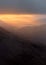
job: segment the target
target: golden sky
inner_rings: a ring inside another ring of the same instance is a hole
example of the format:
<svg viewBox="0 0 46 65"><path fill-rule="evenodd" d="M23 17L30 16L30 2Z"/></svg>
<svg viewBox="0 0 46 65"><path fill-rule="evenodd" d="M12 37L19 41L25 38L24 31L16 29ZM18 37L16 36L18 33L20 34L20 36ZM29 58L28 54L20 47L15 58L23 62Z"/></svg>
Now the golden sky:
<svg viewBox="0 0 46 65"><path fill-rule="evenodd" d="M41 15L29 14L0 14L0 20L5 22L6 23L10 24L10 25L18 27L22 27L28 25L35 25L37 23L33 22L39 18L45 17L45 15Z"/></svg>

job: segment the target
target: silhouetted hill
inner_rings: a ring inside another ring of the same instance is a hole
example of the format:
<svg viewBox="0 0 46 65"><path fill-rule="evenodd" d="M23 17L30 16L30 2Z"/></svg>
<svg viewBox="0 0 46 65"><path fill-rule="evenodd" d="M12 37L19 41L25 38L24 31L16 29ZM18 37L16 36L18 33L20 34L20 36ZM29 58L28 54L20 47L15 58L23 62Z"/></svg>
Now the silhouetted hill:
<svg viewBox="0 0 46 65"><path fill-rule="evenodd" d="M34 44L27 40L21 38L9 32L2 28L0 28L0 65L46 65L46 46L38 45L34 43Z"/></svg>
<svg viewBox="0 0 46 65"><path fill-rule="evenodd" d="M46 44L46 24L42 24L44 25L34 26L27 26L22 28L17 31L17 35L24 38L36 43L40 43L39 42L43 44Z"/></svg>
<svg viewBox="0 0 46 65"><path fill-rule="evenodd" d="M5 22L6 21L1 21L0 19L0 27L1 27L11 32L12 32L16 31L17 27L16 26L12 26L12 25Z"/></svg>

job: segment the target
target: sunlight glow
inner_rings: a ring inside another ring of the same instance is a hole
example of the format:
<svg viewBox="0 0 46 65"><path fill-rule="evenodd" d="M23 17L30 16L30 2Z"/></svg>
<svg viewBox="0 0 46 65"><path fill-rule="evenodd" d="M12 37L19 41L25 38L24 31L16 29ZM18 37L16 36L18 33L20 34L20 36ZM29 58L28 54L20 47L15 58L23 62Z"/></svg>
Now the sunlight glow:
<svg viewBox="0 0 46 65"><path fill-rule="evenodd" d="M23 14L14 14L16 15L12 14L0 14L0 20L1 20L5 22L14 26L20 27L18 26L22 27L20 26L30 25L34 25L36 23L31 22L35 20L35 15Z"/></svg>

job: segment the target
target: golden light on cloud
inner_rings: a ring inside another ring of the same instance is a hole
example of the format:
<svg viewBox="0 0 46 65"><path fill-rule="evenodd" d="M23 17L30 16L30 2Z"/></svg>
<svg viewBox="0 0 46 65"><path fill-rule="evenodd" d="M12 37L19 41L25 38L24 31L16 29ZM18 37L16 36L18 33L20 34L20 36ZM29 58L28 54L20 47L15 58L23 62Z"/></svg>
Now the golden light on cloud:
<svg viewBox="0 0 46 65"><path fill-rule="evenodd" d="M17 27L21 27L27 25L34 25L36 23L31 22L35 20L35 15L23 14L0 14L0 20L1 20L9 24Z"/></svg>

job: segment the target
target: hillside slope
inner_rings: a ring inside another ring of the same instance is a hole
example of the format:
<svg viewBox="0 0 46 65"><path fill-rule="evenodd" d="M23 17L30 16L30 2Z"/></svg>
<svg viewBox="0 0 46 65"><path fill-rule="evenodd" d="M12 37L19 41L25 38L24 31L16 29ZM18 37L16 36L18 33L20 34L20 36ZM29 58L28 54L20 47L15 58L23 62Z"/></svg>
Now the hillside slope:
<svg viewBox="0 0 46 65"><path fill-rule="evenodd" d="M7 31L2 28L0 28L0 65L46 65L46 46L38 45L31 43L31 42L24 39L19 38L19 37Z"/></svg>
<svg viewBox="0 0 46 65"><path fill-rule="evenodd" d="M27 26L22 28L18 30L16 34L18 35L18 36L31 41L32 42L45 44L46 46L46 24L38 26Z"/></svg>

